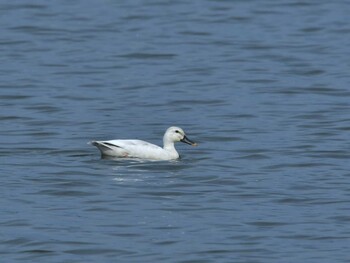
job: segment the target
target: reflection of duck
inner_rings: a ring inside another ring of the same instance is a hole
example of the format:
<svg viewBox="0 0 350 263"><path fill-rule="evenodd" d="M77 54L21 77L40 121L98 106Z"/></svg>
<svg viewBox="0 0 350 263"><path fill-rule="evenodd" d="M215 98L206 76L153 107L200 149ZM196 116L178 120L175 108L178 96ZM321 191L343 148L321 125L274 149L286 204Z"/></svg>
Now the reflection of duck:
<svg viewBox="0 0 350 263"><path fill-rule="evenodd" d="M175 148L174 143L180 141L188 144L194 146L198 145L196 143L188 139L182 129L178 127L171 127L166 130L163 139L163 148L153 144L140 140L120 140L98 141L92 141L91 144L95 146L100 150L102 155L105 156L133 158L147 159L158 160L170 160L179 158L179 155Z"/></svg>

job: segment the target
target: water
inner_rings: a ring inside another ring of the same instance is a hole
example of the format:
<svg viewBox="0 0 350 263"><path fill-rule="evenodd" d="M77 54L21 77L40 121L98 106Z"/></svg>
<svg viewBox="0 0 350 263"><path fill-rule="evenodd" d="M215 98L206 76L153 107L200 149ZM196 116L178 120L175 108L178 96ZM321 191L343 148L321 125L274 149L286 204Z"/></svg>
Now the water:
<svg viewBox="0 0 350 263"><path fill-rule="evenodd" d="M1 163L0 202L0 262L236 262L240 263L349 262L350 217L349 156L350 137L349 38L350 26L348 16L350 8L346 1L215 1L105 1L2 1L0 5L0 78ZM183 159L172 162L119 161L100 159L98 150L86 143L94 139L136 138L160 144L165 129L173 124L182 127L199 146L177 145Z"/></svg>

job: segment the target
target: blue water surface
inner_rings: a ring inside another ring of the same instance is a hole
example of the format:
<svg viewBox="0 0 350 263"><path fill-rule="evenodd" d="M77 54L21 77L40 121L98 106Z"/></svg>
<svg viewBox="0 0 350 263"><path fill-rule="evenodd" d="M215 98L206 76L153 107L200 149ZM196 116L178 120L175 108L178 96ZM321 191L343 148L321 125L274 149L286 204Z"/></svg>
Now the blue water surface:
<svg viewBox="0 0 350 263"><path fill-rule="evenodd" d="M159 262L312 263L349 262L350 240L349 150L350 142L349 14L350 8L347 1L322 1L272 0L228 1L222 0L184 1L90 1L17 1L0 2L0 108L0 172L0 262L70 262ZM164 130L173 125L181 126L199 146L177 145L182 158L176 161L109 160L100 158L98 149L86 143L92 140L119 139L142 139L161 146Z"/></svg>

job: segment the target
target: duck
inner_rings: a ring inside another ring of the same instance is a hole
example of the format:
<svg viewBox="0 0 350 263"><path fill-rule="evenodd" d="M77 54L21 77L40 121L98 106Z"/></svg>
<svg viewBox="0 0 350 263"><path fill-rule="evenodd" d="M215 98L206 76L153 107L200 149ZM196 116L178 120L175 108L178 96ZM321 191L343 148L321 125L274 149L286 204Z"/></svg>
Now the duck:
<svg viewBox="0 0 350 263"><path fill-rule="evenodd" d="M127 158L133 158L153 160L175 160L180 158L179 154L175 148L175 142L182 142L188 144L192 146L196 146L198 144L188 138L185 133L180 127L172 126L167 129L163 137L163 147L141 140L135 139L119 139L103 141L91 141L90 144L97 147L100 150L102 157Z"/></svg>

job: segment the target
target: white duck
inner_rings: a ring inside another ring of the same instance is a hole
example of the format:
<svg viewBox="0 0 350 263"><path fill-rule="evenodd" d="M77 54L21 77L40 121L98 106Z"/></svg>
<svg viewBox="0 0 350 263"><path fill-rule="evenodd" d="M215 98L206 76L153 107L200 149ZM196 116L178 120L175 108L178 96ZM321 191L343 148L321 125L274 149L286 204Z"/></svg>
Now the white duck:
<svg viewBox="0 0 350 263"><path fill-rule="evenodd" d="M198 145L186 137L185 132L181 128L177 127L171 127L166 130L163 139L163 148L145 141L139 140L120 140L98 141L92 141L91 144L97 147L101 152L102 156L122 157L127 158L135 158L155 160L167 160L178 159L179 155L175 148L174 143L180 141L188 144L194 146Z"/></svg>

